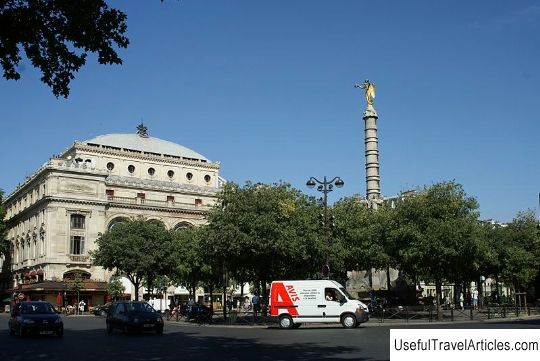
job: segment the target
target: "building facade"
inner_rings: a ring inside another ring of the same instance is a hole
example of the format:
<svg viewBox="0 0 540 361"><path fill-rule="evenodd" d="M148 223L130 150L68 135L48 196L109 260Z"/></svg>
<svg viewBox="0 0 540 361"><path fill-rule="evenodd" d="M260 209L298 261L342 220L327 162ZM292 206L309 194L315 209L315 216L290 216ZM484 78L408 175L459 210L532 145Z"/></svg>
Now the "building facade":
<svg viewBox="0 0 540 361"><path fill-rule="evenodd" d="M82 279L83 286L79 296L87 305L102 304L106 296L106 282L110 279L111 273L92 264L89 252L95 249L95 241L99 235L125 219L141 216L162 221L168 229L175 229L203 224L205 214L214 204L216 194L222 182L219 176L220 163L211 161L195 151L174 143L149 136L146 128L141 123L136 134L110 134L75 143L60 155L52 158L21 184L3 201L6 211L7 237L11 244L12 292L30 299L43 299L54 303L73 304L75 299L71 286L76 275Z"/></svg>

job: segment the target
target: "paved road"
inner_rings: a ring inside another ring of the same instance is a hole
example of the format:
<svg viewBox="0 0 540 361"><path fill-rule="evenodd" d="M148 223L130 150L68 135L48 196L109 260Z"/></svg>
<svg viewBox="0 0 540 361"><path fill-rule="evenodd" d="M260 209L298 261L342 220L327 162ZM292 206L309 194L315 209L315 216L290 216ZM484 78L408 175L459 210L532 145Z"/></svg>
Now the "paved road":
<svg viewBox="0 0 540 361"><path fill-rule="evenodd" d="M346 330L338 326L305 327L297 330L281 330L276 328L252 327L202 326L179 323L167 323L162 337L152 334L126 336L119 332L112 335L106 335L104 318L91 316L73 317L64 317L65 333L63 338L43 337L18 338L9 336L7 330L8 316L1 314L0 319L0 361L28 360L67 361L131 360L136 361L200 360L208 361L217 360L387 360L389 356L389 329L393 327L428 328L540 328L540 319L509 323L458 323L439 325L395 325L371 323L358 329Z"/></svg>

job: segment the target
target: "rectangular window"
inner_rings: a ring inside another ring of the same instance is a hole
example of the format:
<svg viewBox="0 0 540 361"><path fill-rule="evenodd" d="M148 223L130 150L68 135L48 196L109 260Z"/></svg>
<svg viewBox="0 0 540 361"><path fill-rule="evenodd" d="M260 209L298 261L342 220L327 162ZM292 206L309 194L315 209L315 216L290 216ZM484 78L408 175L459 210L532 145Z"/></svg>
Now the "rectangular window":
<svg viewBox="0 0 540 361"><path fill-rule="evenodd" d="M70 254L76 255L83 254L84 254L84 237L80 236L71 236L70 249Z"/></svg>
<svg viewBox="0 0 540 361"><path fill-rule="evenodd" d="M202 205L202 199L197 199L199 198L195 199L195 205Z"/></svg>
<svg viewBox="0 0 540 361"><path fill-rule="evenodd" d="M137 198L144 199L145 199L145 193L137 193Z"/></svg>
<svg viewBox="0 0 540 361"><path fill-rule="evenodd" d="M167 202L174 202L175 200L174 196L167 196Z"/></svg>
<svg viewBox="0 0 540 361"><path fill-rule="evenodd" d="M85 227L85 216L77 214L73 214L72 216L71 214L71 228L74 229L84 229Z"/></svg>
<svg viewBox="0 0 540 361"><path fill-rule="evenodd" d="M106 195L108 199L113 198L114 196L114 190L107 189L106 191Z"/></svg>

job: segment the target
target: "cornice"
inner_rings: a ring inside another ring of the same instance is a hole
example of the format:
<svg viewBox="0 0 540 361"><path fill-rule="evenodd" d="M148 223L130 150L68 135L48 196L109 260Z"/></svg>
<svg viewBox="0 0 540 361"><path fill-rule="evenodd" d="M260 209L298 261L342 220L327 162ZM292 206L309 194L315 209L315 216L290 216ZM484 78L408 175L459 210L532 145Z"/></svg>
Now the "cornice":
<svg viewBox="0 0 540 361"><path fill-rule="evenodd" d="M64 154L67 154L71 149L82 150L90 153L115 156L120 156L133 159L148 161L156 161L179 165L192 166L208 169L216 170L220 169L220 162L207 162L195 161L184 159L176 159L166 155L157 155L146 153L142 151L139 153L128 151L122 149L118 150L100 147L90 146L82 142L77 141L73 145L73 147L67 150Z"/></svg>

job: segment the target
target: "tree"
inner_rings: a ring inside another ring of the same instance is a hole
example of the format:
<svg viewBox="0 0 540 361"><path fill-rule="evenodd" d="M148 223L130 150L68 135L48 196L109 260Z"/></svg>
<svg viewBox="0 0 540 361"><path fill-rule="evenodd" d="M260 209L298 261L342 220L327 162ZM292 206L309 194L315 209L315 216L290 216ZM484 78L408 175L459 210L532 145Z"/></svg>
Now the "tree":
<svg viewBox="0 0 540 361"><path fill-rule="evenodd" d="M82 280L80 272L76 272L72 281L69 287L70 290L74 292L77 296L77 304L75 308L76 313L79 313L80 293L80 291L84 288L84 284Z"/></svg>
<svg viewBox="0 0 540 361"><path fill-rule="evenodd" d="M478 245L478 204L475 199L466 195L461 185L454 182L442 182L426 188L422 191L408 198L396 207L396 216L397 226L393 236L396 241L396 260L399 260L399 268L410 274L415 274L427 281L434 281L436 288L436 298L439 318L442 314L440 307L442 284L445 280L457 281L463 279L466 269L467 273L476 266Z"/></svg>
<svg viewBox="0 0 540 361"><path fill-rule="evenodd" d="M107 285L107 293L114 299L112 300L117 300L121 297L122 297L125 291L125 288L121 281L119 277L115 276L110 279L110 280Z"/></svg>
<svg viewBox="0 0 540 361"><path fill-rule="evenodd" d="M538 274L540 263L540 237L538 233L538 223L535 218L533 211L519 213L508 226L502 229L503 236L501 246L498 247L500 264L500 275L503 281L510 283L513 287L516 293L526 287Z"/></svg>
<svg viewBox="0 0 540 361"><path fill-rule="evenodd" d="M394 265L393 259L389 256L388 251L390 235L392 216L392 209L383 205L376 211L370 209L356 197L344 198L334 204L333 211L336 218L336 225L333 232L336 243L333 243L333 249L341 249L340 254L336 254L335 261L343 260L342 270L361 269L384 269Z"/></svg>
<svg viewBox="0 0 540 361"><path fill-rule="evenodd" d="M205 262L210 260L208 253L204 251L201 245L202 238L204 234L204 226L199 228L190 227L177 230L174 234L175 244L174 243L175 264L169 276L175 284L182 285L186 287L193 298L196 290L203 278L203 269L207 268Z"/></svg>
<svg viewBox="0 0 540 361"><path fill-rule="evenodd" d="M41 80L51 88L54 96L69 97L69 85L75 74L86 62L88 53L96 53L99 64L122 64L122 60L118 55L114 47L126 48L130 41L124 36L127 29L126 16L123 12L108 7L104 0L0 0L0 63L3 69L3 77L9 80L20 80L20 74L17 68L22 60L21 50L33 65L42 72Z"/></svg>
<svg viewBox="0 0 540 361"><path fill-rule="evenodd" d="M318 272L325 259L325 250L323 239L317 225L318 208L314 199L306 196L301 192L284 183L268 185L264 184L255 184L248 182L243 188L229 182L218 195L219 205L208 214L209 226L209 234L205 241L207 245L205 249L224 263L226 267L238 281L252 281L257 285L257 289L265 288L267 282L279 278L300 278L311 277Z"/></svg>
<svg viewBox="0 0 540 361"><path fill-rule="evenodd" d="M139 290L141 282L145 277L150 290L156 276L169 274L174 264L173 256L174 246L172 233L164 227L163 223L153 220L146 220L142 218L137 218L120 223L96 239L97 249L91 253L94 264L101 266L109 270L116 270L125 274L135 287L135 298L139 300Z"/></svg>

